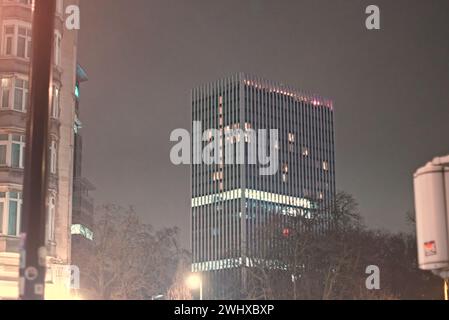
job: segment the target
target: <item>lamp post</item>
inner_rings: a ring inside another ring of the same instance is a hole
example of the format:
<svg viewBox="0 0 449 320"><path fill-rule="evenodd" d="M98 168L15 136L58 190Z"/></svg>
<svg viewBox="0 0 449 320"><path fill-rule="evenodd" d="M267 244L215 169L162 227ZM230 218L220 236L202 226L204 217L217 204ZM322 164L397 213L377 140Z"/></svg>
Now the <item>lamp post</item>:
<svg viewBox="0 0 449 320"><path fill-rule="evenodd" d="M199 289L200 299L198 300L203 300L203 285L201 276L198 274L191 274L191 275L187 277L186 282L187 286L192 290L194 290Z"/></svg>
<svg viewBox="0 0 449 320"><path fill-rule="evenodd" d="M47 182L48 178L48 150L50 87L52 75L52 57L56 0L36 1L33 14L32 37L33 42L30 80L31 84L30 104L27 116L27 124L24 177L23 188L23 215L21 228L20 269L20 298L26 300L43 300L45 291L46 254L45 239Z"/></svg>

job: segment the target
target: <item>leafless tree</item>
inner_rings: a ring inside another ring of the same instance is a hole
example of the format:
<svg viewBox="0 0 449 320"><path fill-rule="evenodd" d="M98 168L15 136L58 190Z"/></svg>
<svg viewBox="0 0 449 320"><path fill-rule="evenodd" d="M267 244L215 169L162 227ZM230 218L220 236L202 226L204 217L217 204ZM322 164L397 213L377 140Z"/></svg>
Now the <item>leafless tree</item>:
<svg viewBox="0 0 449 320"><path fill-rule="evenodd" d="M79 261L84 294L89 298L96 299L148 299L157 294L165 293L170 285L178 267L178 260L187 254L179 247L178 238L178 230L174 228L169 228L156 231L149 225L143 223L132 207L126 209L115 205L104 205L96 210L94 228L94 239L90 248L86 248L77 254L76 260Z"/></svg>
<svg viewBox="0 0 449 320"><path fill-rule="evenodd" d="M185 282L190 272L190 265L188 259L184 259L179 262L177 271L172 284L167 292L167 300L192 300L193 298L192 293L190 288L188 288Z"/></svg>
<svg viewBox="0 0 449 320"><path fill-rule="evenodd" d="M418 270L416 264L416 241L413 234L408 235L369 230L364 226L356 200L348 193L338 193L334 206L306 218L300 216L290 220L288 227L289 233L284 235L278 226L286 224L273 223L264 227L270 229L265 234L273 235L269 240L288 251L279 250L262 252L263 258L253 261L252 267L247 270L249 280L248 291L245 295L250 299L365 299L397 299L401 298L414 299L427 295L431 298L436 297L432 290L437 284L436 280ZM366 268L371 265L380 267L381 286L380 290L369 290L366 286ZM283 261L277 265L266 262L275 260ZM322 229L322 225L329 225L329 228Z"/></svg>

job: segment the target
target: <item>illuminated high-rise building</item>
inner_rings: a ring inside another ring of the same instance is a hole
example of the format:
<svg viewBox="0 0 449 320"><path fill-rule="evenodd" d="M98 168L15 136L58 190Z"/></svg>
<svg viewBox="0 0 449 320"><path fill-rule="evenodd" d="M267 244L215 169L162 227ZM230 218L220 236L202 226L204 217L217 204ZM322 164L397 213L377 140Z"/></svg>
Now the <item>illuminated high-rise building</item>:
<svg viewBox="0 0 449 320"><path fill-rule="evenodd" d="M202 273L204 298L239 298L245 290L245 269L266 258L267 247L274 245L266 234L260 230L271 224L272 229L287 236L289 231L285 226L297 218L306 218L330 208L335 198L335 182L334 115L332 102L319 96L308 94L282 84L239 73L234 76L199 87L192 91L192 124L193 141L197 141L195 137L206 138L200 144L192 143L193 161L191 168L191 235L193 260L192 271ZM278 136L277 142L271 141L278 155L275 160L277 169L273 174L262 173L261 164L249 162L249 150L259 151L262 142L255 136L260 129L277 130ZM213 164L195 161L202 158L206 147L214 140L207 129L216 129L219 133L218 151L220 161ZM225 158L230 148L238 148L243 144L245 159L244 164L230 163ZM282 263L282 255L289 252L289 248L280 248L279 263ZM228 136L231 130L240 130L241 136ZM322 229L330 227L324 218Z"/></svg>

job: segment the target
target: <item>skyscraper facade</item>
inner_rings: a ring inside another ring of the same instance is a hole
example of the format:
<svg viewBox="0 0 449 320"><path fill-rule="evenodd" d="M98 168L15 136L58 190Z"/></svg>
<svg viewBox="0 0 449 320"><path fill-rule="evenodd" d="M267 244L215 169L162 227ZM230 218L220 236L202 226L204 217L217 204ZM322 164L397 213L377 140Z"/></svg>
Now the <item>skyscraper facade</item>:
<svg viewBox="0 0 449 320"><path fill-rule="evenodd" d="M193 161L191 168L191 235L193 262L191 271L201 273L205 298L238 298L239 292L245 291L245 269L251 267L255 261L263 260L268 247L273 246L268 236L260 230L269 225L281 233L288 234L289 230L284 227L292 220L310 218L319 211L324 212L331 207L335 196L335 164L333 106L331 101L315 95L305 93L285 85L240 73L234 76L201 86L193 90L191 100L192 105ZM277 170L268 174L263 171L263 164L249 161L251 149L258 155L263 147L278 156L272 158ZM204 156L211 150L206 147L212 143L216 143L219 161L204 163ZM260 140L261 130L275 130L277 139L269 139L270 148L266 148L264 140ZM225 155L232 154L237 155L239 149L244 156L245 162L229 162ZM279 260L282 264L282 254L288 254L288 248L280 248ZM210 133L208 129L216 129L219 137ZM200 137L201 143L195 143L195 136ZM323 219L323 228L328 227Z"/></svg>
<svg viewBox="0 0 449 320"><path fill-rule="evenodd" d="M93 255L93 241L94 235L93 231L94 207L94 201L91 192L96 189L91 182L83 176L82 170L83 140L82 133L81 110L80 104L81 96L81 83L88 81L87 73L79 64L77 67L77 77L75 93L76 100L75 111L74 142L73 185L73 203L71 231L72 247L72 264L80 268L84 259L89 256ZM86 286L87 279L85 270L80 269L79 290L76 292L82 295L81 292Z"/></svg>
<svg viewBox="0 0 449 320"><path fill-rule="evenodd" d="M0 92L0 298L17 298L18 294L19 239L22 210L22 184L23 180L26 116L29 105L29 77L32 40L31 36L33 0L0 0L0 79L1 83ZM47 297L63 297L62 292L64 279L60 279L58 274L50 274L60 266L68 266L71 260L71 242L70 231L72 219L72 200L73 178L75 109L76 99L75 93L76 81L77 30L69 30L65 29L64 7L73 4L78 4L77 0L57 0L54 35L53 76L51 90L49 153L49 187L47 199L47 218L46 239L49 267L56 266L49 269L46 290Z"/></svg>

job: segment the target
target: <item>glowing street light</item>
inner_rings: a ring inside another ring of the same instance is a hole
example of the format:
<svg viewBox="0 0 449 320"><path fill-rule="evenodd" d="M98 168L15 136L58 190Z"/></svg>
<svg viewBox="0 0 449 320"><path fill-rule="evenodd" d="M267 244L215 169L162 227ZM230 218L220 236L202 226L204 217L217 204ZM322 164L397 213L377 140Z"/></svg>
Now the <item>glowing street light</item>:
<svg viewBox="0 0 449 320"><path fill-rule="evenodd" d="M201 275L197 274L192 274L186 278L186 284L191 290L195 290L199 289L200 296L200 300L203 300L203 290L202 285L203 287Z"/></svg>

